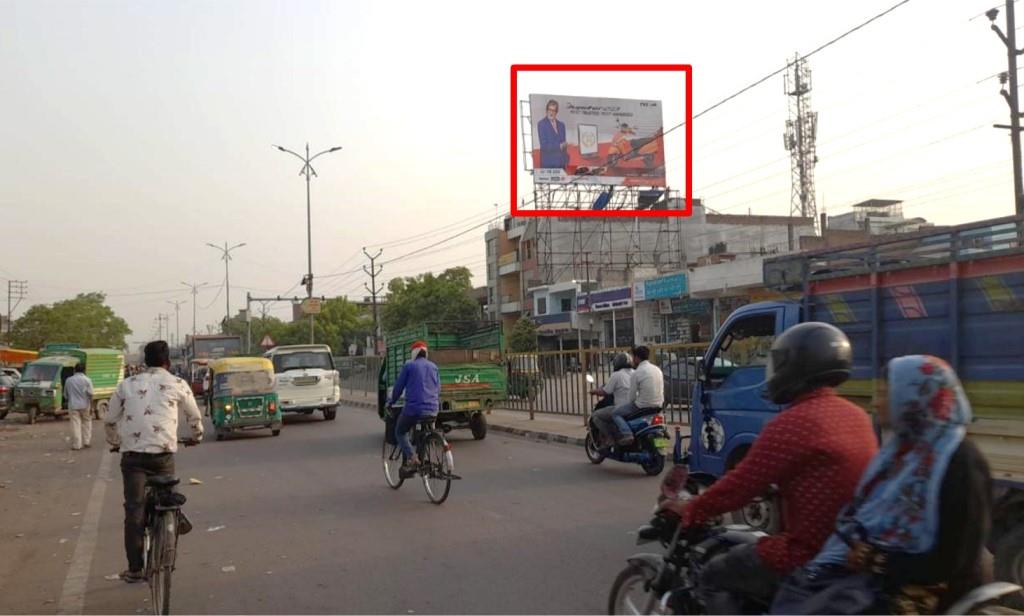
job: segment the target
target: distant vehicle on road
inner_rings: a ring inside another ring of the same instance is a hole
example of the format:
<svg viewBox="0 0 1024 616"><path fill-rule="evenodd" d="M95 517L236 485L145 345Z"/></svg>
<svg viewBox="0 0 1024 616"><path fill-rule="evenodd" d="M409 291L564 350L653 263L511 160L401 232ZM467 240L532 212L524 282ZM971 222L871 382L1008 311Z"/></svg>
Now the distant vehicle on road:
<svg viewBox="0 0 1024 616"><path fill-rule="evenodd" d="M64 382L72 375L77 364L84 363L85 373L93 382L94 392L92 413L99 418L105 413L116 387L124 379L124 356L122 351L112 349L90 348L78 348L71 345L53 345L40 353L40 358L27 364L26 369L15 388L13 411L27 413L30 423L34 423L39 415L46 414L58 417L67 413L67 401L64 392Z"/></svg>
<svg viewBox="0 0 1024 616"><path fill-rule="evenodd" d="M337 407L340 402L340 376L335 366L331 348L327 345L294 345L275 347L263 355L273 363L275 378L275 387L283 413L300 413L308 415L317 410L322 412L325 420L330 421L336 419Z"/></svg>
<svg viewBox="0 0 1024 616"><path fill-rule="evenodd" d="M232 432L237 430L269 428L273 436L278 436L282 426L282 418L277 395L274 391L274 365L267 358L240 357L219 359L210 364L212 404L208 410L214 424L216 440L222 440Z"/></svg>
<svg viewBox="0 0 1024 616"><path fill-rule="evenodd" d="M0 376L0 419L4 419L13 405L14 389L17 382L11 377L4 374Z"/></svg>
<svg viewBox="0 0 1024 616"><path fill-rule="evenodd" d="M485 412L508 397L508 369L502 352L503 340L501 323L465 321L461 322L433 322L406 328L388 335L386 358L382 363L378 377L378 413L384 420L388 411L384 407L388 394L409 356L412 343L417 340L425 340L429 349L429 359L438 366L441 380L440 406L437 424L446 433L452 429L469 427L476 441L485 438L487 430Z"/></svg>
<svg viewBox="0 0 1024 616"><path fill-rule="evenodd" d="M702 359L698 356L682 358L666 362L659 366L663 371L665 404L683 404L689 402L692 390L699 377L698 367ZM718 358L716 365L724 369L731 369L735 367L732 362L723 358Z"/></svg>
<svg viewBox="0 0 1024 616"><path fill-rule="evenodd" d="M11 368L5 367L0 369L0 374L2 374L17 381L21 379L21 372L15 368Z"/></svg>

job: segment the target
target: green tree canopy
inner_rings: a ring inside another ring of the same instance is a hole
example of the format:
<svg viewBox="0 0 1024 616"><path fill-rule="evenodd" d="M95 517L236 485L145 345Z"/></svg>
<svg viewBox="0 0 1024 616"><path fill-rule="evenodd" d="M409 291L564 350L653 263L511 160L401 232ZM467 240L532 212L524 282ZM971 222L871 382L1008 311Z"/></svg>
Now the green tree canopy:
<svg viewBox="0 0 1024 616"><path fill-rule="evenodd" d="M322 303L322 313L315 317L314 326L315 339L317 343L330 345L336 355L346 354L349 343L364 345L366 337L372 332L372 319L358 306L343 298L333 298ZM263 351L258 344L268 334L277 345L307 344L309 340L309 322L305 319L294 322L285 322L276 317L253 317L251 321L252 355L260 355ZM243 317L237 316L223 324L222 333L241 336L243 340L243 348L247 333L247 324Z"/></svg>
<svg viewBox="0 0 1024 616"><path fill-rule="evenodd" d="M392 279L389 283L387 301L384 307L382 321L385 332L393 332L406 327L430 321L473 321L479 319L479 308L477 303L471 296L471 272L466 267L455 267L446 270L437 276L432 273L421 274L417 276Z"/></svg>
<svg viewBox="0 0 1024 616"><path fill-rule="evenodd" d="M49 343L61 342L76 343L84 347L97 347L123 349L126 343L126 337L132 333L127 323L105 304L105 294L97 292L78 294L75 298L55 303L51 306L43 305L34 305L14 322L12 328L12 345L28 349L38 349Z"/></svg>
<svg viewBox="0 0 1024 616"><path fill-rule="evenodd" d="M538 350L537 333L537 327L533 320L529 317L523 315L515 324L510 334L508 346L510 351L517 352L532 352Z"/></svg>

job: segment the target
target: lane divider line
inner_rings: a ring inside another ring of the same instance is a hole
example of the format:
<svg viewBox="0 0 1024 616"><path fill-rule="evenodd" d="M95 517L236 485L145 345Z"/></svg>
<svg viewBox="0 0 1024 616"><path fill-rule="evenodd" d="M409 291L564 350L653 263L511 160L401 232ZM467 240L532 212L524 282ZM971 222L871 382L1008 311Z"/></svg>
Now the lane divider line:
<svg viewBox="0 0 1024 616"><path fill-rule="evenodd" d="M100 518L105 494L110 478L111 467L116 454L104 451L83 517L77 542L64 584L57 612L59 614L82 614L91 566L97 545Z"/></svg>

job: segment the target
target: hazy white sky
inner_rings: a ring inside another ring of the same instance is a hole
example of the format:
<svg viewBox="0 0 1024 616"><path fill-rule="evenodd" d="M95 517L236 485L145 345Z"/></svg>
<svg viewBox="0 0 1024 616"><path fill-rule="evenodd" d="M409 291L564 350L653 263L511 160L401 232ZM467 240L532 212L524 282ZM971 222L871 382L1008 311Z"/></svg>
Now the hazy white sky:
<svg viewBox="0 0 1024 616"><path fill-rule="evenodd" d="M296 286L306 269L305 193L296 160L269 147L345 147L319 160L313 186L313 260L317 276L353 270L361 247L407 238L449 224L452 228L416 242L384 245L385 261L462 230L508 206L508 76L511 63L688 63L694 66L694 111L699 111L884 9L897 0L732 2L591 2L577 12L572 3L400 2L53 2L0 0L0 74L5 75L0 107L0 277L29 280L29 304L54 302L83 291L102 290L142 342L155 332L155 315L174 311L168 300L192 299L180 280L212 283L199 297L199 327L224 316L223 263L206 242L247 242L232 261L232 312L244 304L244 293L277 294ZM1005 49L980 15L997 0L915 0L812 58L812 107L819 112L818 203L835 214L868 197L905 199L908 214L951 223L1013 213L1008 134L990 127L1008 119L995 74L1005 68ZM694 193L719 212L787 213L789 205L789 161L781 139L787 104L781 75L694 122ZM484 251L481 228L423 255L386 265L384 278L460 264L471 266L482 285ZM675 83L595 80L534 83L530 89L570 94L679 99ZM364 277L356 273L317 280L316 294L362 296ZM182 306L182 333L191 328L191 304Z"/></svg>

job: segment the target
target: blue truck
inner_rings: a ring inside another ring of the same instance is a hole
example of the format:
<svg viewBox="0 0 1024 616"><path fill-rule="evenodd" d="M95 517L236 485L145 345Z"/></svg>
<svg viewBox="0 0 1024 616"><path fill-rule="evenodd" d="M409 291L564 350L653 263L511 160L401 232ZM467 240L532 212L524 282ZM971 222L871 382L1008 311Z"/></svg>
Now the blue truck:
<svg viewBox="0 0 1024 616"><path fill-rule="evenodd" d="M782 409L762 398L769 347L774 339L789 327L805 321L826 321L844 330L853 345L854 365L851 379L839 391L871 413L876 382L889 359L906 354L929 354L946 359L959 374L976 417L968 434L987 457L997 489L991 543L998 578L1020 583L1024 580L1024 217L1017 216L888 238L863 244L799 253L764 260L764 286L779 293L780 299L746 305L733 312L720 327L701 362L691 408L691 437L686 458L696 480L710 483L738 464L764 425ZM773 499L769 495L737 515L741 521L771 529L779 522Z"/></svg>

